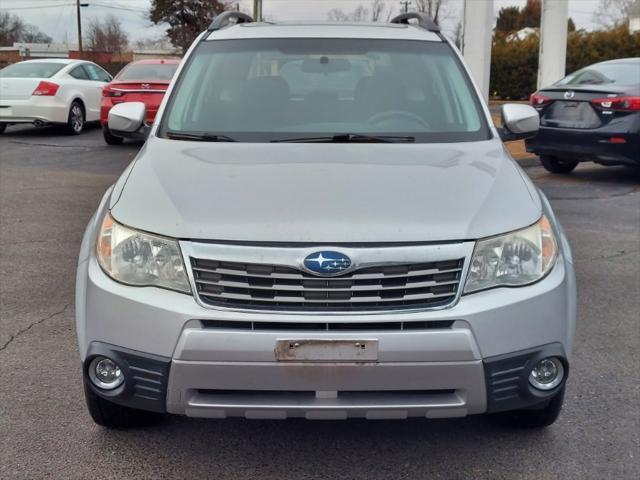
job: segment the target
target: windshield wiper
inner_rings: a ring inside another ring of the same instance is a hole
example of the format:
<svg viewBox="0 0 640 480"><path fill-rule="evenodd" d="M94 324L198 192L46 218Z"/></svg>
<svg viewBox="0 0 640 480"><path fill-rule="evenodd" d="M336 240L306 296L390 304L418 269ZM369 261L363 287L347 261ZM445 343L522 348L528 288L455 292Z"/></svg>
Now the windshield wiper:
<svg viewBox="0 0 640 480"><path fill-rule="evenodd" d="M328 136L306 137L297 137L288 139L272 140L271 143L342 143L393 143L406 142L408 143L415 142L415 137L408 136L371 135L348 133L342 133Z"/></svg>
<svg viewBox="0 0 640 480"><path fill-rule="evenodd" d="M236 142L236 140L228 136L220 134L208 133L185 133L179 132L169 131L165 134L168 138L176 140L189 140L193 141L214 142Z"/></svg>

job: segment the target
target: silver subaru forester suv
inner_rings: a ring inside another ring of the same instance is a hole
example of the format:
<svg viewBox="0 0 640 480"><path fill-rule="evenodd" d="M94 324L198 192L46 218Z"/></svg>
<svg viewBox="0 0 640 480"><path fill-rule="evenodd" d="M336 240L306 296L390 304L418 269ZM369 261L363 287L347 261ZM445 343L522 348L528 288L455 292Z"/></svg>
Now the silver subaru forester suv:
<svg viewBox="0 0 640 480"><path fill-rule="evenodd" d="M115 135L147 137L144 147L104 198L84 234L77 273L76 322L87 404L94 421L103 426L121 428L144 424L168 413L210 418L240 416L253 419L440 418L489 413L519 426L540 427L553 423L561 411L576 317L575 275L569 245L545 197L512 159L502 143L536 134L539 116L527 105L504 105L502 128L496 128L458 52L426 15L404 14L385 24L260 24L237 12L219 15L188 51L152 126L144 125L144 103L124 103L112 108L108 124Z"/></svg>

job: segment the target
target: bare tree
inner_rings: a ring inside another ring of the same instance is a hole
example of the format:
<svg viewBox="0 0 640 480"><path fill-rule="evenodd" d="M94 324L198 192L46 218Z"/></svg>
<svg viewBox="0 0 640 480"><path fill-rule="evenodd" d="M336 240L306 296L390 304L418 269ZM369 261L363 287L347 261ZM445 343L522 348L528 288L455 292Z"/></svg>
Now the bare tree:
<svg viewBox="0 0 640 480"><path fill-rule="evenodd" d="M355 9L350 16L350 20L354 22L363 22L368 20L369 16L369 10L365 7L362 5L358 5Z"/></svg>
<svg viewBox="0 0 640 480"><path fill-rule="evenodd" d="M411 0L415 3L417 11L426 13L433 19L436 24L440 24L441 21L449 17L451 13L449 9L448 0Z"/></svg>
<svg viewBox="0 0 640 480"><path fill-rule="evenodd" d="M463 23L462 21L458 21L454 32L454 36L453 40L456 46L459 50L462 50L463 41L464 29Z"/></svg>
<svg viewBox="0 0 640 480"><path fill-rule="evenodd" d="M390 7L387 11L385 22L389 23L395 15L395 12L393 7Z"/></svg>
<svg viewBox="0 0 640 480"><path fill-rule="evenodd" d="M329 21L338 22L346 22L350 21L349 15L345 13L342 9L338 8L334 8L327 13L327 17Z"/></svg>
<svg viewBox="0 0 640 480"><path fill-rule="evenodd" d="M39 30L37 26L27 24L22 35L21 41L28 43L52 43L52 38Z"/></svg>
<svg viewBox="0 0 640 480"><path fill-rule="evenodd" d="M154 37L139 39L135 41L134 45L136 49L143 50L170 50L174 48L170 40L167 36L157 36L159 37Z"/></svg>
<svg viewBox="0 0 640 480"><path fill-rule="evenodd" d="M14 42L37 43L49 43L53 40L49 36L43 33L35 26L24 23L20 17L11 14L7 12L0 12L0 46L12 46Z"/></svg>
<svg viewBox="0 0 640 480"><path fill-rule="evenodd" d="M361 4L356 7L352 12L348 13L339 8L332 9L328 12L327 17L330 21L341 22L362 22L369 21L376 22L381 20L386 8L386 4L384 0L372 0L370 9Z"/></svg>
<svg viewBox="0 0 640 480"><path fill-rule="evenodd" d="M18 42L25 28L24 24L20 17L12 15L7 12L0 12L0 45L5 46L12 46L14 42Z"/></svg>
<svg viewBox="0 0 640 480"><path fill-rule="evenodd" d="M371 21L376 22L380 21L386 8L386 4L385 4L384 0L373 0L371 4Z"/></svg>
<svg viewBox="0 0 640 480"><path fill-rule="evenodd" d="M600 3L593 16L594 22L606 28L613 28L622 24L628 20L628 12L634 0L600 0Z"/></svg>
<svg viewBox="0 0 640 480"><path fill-rule="evenodd" d="M115 17L111 15L102 20L94 19L89 24L86 35L85 42L89 50L96 51L114 53L120 53L128 47L128 37L122 28L119 20Z"/></svg>

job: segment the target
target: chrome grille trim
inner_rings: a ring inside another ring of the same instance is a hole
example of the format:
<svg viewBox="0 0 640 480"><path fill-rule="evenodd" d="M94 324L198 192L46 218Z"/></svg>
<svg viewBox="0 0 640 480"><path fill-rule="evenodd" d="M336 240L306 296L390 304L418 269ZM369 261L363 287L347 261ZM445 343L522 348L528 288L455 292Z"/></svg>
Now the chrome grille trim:
<svg viewBox="0 0 640 480"><path fill-rule="evenodd" d="M181 247L196 300L204 308L250 312L333 315L348 314L402 313L449 308L455 305L461 293L461 285L466 275L467 265L466 259L471 258L474 242L451 243L439 245L364 247L335 247L322 245L309 247L270 247L180 241ZM302 261L309 254L322 249L340 250L353 260L353 269L344 275L333 277L316 276L301 269Z"/></svg>
<svg viewBox="0 0 640 480"><path fill-rule="evenodd" d="M302 297L291 297L274 295L272 298L262 298L253 296L249 294L237 294L224 292L217 294L206 293L201 291L198 293L202 296L220 299L220 298L252 301L281 303L288 302L295 302L298 298L300 303L311 304L315 303L319 304L330 303L369 303L374 302L383 304L401 302L409 300L422 300L455 296L455 292L442 294L430 294L432 293L409 295L405 295L401 298L390 300L386 300L379 296L357 297L352 297L348 299L333 299L329 298L315 299L310 299Z"/></svg>
<svg viewBox="0 0 640 480"><path fill-rule="evenodd" d="M361 285L354 285L351 287L341 288L343 287L334 287L330 285L326 287L307 287L303 285L282 285L278 284L276 290L295 291L325 291L329 290L333 292L336 291L361 291L374 290L373 286ZM385 291L401 289L429 287L437 285L442 285L457 284L459 280L436 282L438 281L431 281L412 283L408 286L393 286L385 287ZM215 285L238 288L247 288L249 284L242 282L238 282L222 280L217 282L198 279L196 283L201 284ZM250 288L260 290L274 290L274 286L269 286L251 285Z"/></svg>
<svg viewBox="0 0 640 480"><path fill-rule="evenodd" d="M369 274L355 273L347 278L358 280L359 279L367 280L399 278L427 275L439 273L446 273L459 271L462 269L460 268L445 270L431 269L412 271L405 274L391 275ZM268 275L261 275L253 273L242 276L262 278L283 279L308 279L310 276L303 276L302 272L299 274L294 274L272 273ZM238 270L233 270L221 268L215 269L209 269L201 267L191 267L196 271L215 273L227 275L238 275ZM314 277L312 278L322 280L324 277ZM341 276L333 278L345 278Z"/></svg>

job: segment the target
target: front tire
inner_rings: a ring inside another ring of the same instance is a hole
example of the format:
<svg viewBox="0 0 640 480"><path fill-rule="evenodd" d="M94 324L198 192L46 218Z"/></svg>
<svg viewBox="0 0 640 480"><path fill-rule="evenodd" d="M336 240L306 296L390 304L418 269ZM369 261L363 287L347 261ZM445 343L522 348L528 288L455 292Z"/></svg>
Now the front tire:
<svg viewBox="0 0 640 480"><path fill-rule="evenodd" d="M122 137L118 137L114 135L109 131L108 127L103 127L103 135L105 142L109 145L120 145L122 144L124 140Z"/></svg>
<svg viewBox="0 0 640 480"><path fill-rule="evenodd" d="M552 173L559 174L566 174L570 173L575 169L579 162L575 160L563 159L553 156L543 155L539 157L544 168L548 171Z"/></svg>
<svg viewBox="0 0 640 480"><path fill-rule="evenodd" d="M84 108L81 102L77 100L74 100L71 105L69 112L66 128L69 134L74 135L80 135L84 129L85 123L85 113Z"/></svg>
<svg viewBox="0 0 640 480"><path fill-rule="evenodd" d="M5 129L6 131L7 124L5 123L0 123L0 134L4 133Z"/></svg>
<svg viewBox="0 0 640 480"><path fill-rule="evenodd" d="M553 397L545 407L538 409L531 409L510 411L497 414L497 419L502 425L514 428L533 429L537 429L544 428L553 424L557 419L561 411L564 399L565 387L563 386L561 390Z"/></svg>
<svg viewBox="0 0 640 480"><path fill-rule="evenodd" d="M85 381L84 387L86 404L90 414L95 423L101 426L112 429L125 429L148 426L159 423L163 416L157 413L125 407L108 401L98 396Z"/></svg>

